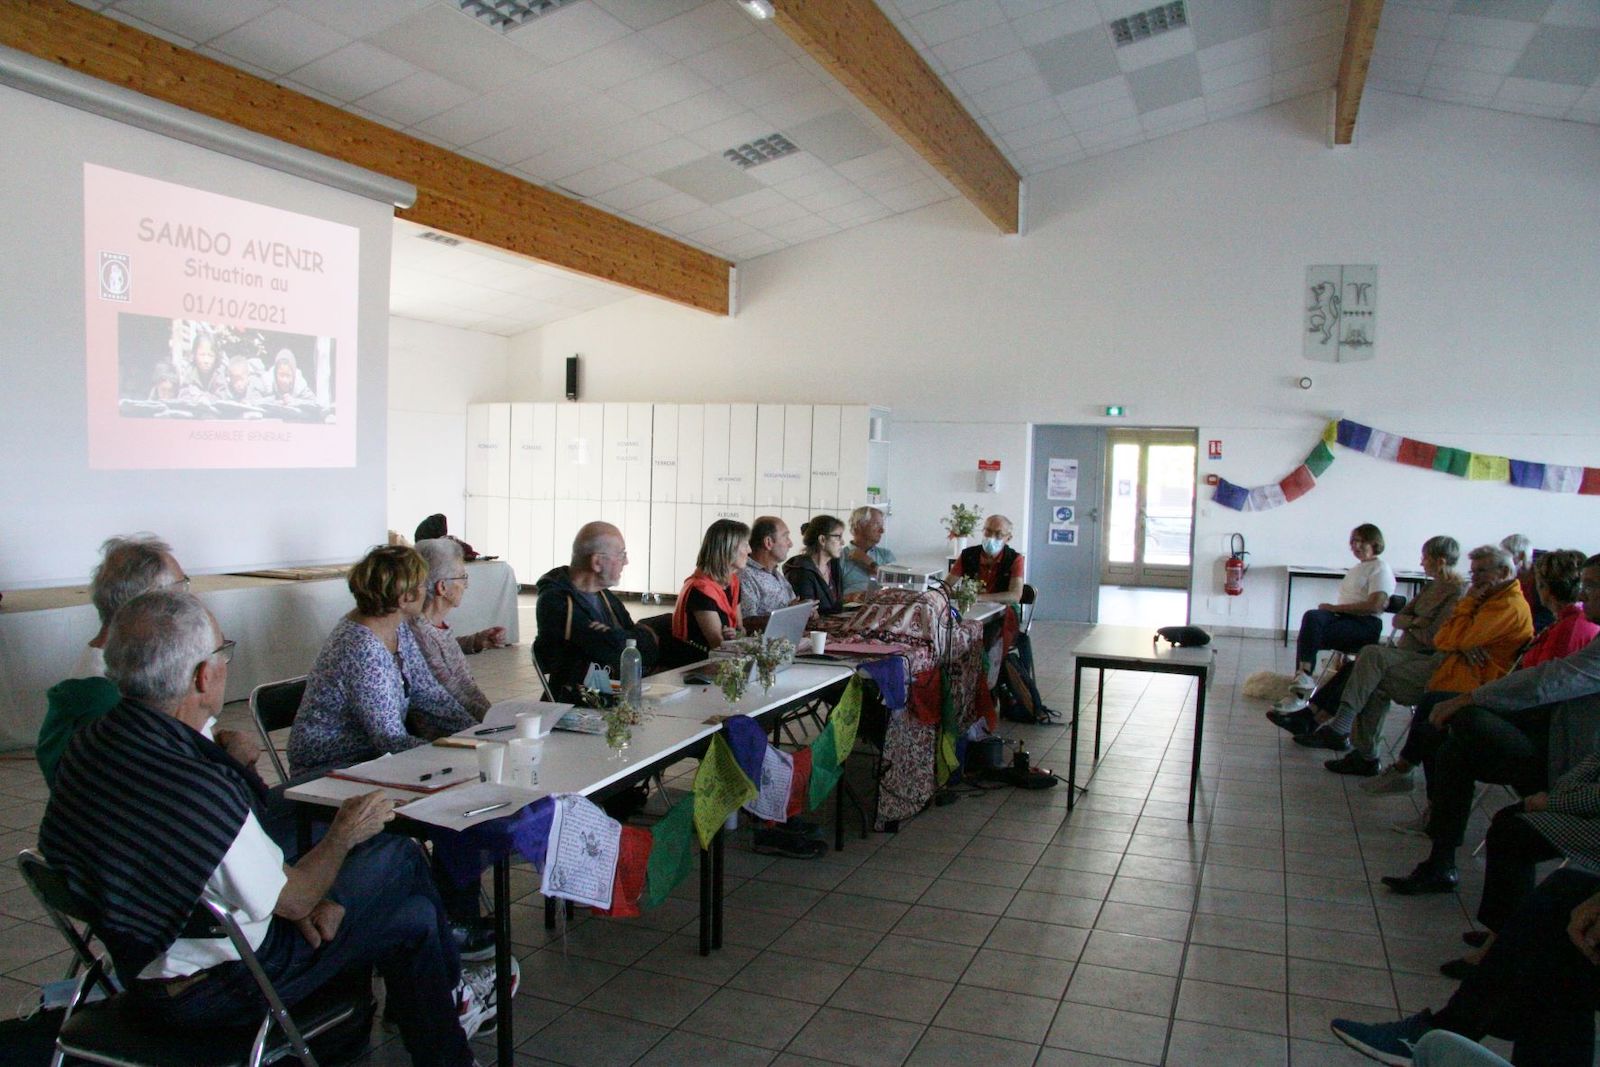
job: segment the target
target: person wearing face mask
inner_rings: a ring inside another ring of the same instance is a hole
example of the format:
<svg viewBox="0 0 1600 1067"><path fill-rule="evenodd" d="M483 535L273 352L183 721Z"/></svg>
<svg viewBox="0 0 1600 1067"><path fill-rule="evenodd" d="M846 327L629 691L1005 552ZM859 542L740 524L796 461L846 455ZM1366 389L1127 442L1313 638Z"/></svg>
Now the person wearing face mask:
<svg viewBox="0 0 1600 1067"><path fill-rule="evenodd" d="M555 700L577 704L590 663L611 669L613 678L620 678L620 656L630 638L636 642L645 672L657 665L660 648L654 631L633 621L622 601L611 591L620 581L628 556L623 534L614 524L593 521L580 528L573 542L569 565L554 568L538 579L536 610L537 633L531 653L545 674Z"/></svg>
<svg viewBox="0 0 1600 1067"><path fill-rule="evenodd" d="M952 584L964 577L975 577L983 587L978 600L1014 604L1020 601L1024 585L1024 556L1009 546L1013 531L1013 524L1006 516L995 514L985 519L981 543L962 551L946 580Z"/></svg>

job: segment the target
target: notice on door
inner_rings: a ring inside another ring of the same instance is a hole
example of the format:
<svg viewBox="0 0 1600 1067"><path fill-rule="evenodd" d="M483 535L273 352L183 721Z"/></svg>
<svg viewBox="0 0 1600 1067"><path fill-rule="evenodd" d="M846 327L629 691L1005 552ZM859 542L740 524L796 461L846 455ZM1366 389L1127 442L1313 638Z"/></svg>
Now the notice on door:
<svg viewBox="0 0 1600 1067"><path fill-rule="evenodd" d="M1055 546L1059 545L1076 546L1078 529L1076 521L1076 510L1074 505L1056 505L1051 508L1051 519L1049 529L1048 544Z"/></svg>
<svg viewBox="0 0 1600 1067"><path fill-rule="evenodd" d="M1054 500L1075 501L1077 495L1078 473L1078 463L1077 459L1061 458L1050 458L1048 468L1047 499Z"/></svg>

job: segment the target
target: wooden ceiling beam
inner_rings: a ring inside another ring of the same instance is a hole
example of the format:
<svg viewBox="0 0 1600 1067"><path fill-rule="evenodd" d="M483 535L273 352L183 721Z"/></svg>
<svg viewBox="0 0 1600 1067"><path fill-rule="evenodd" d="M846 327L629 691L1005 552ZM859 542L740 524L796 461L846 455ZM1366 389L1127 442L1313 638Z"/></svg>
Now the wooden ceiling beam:
<svg viewBox="0 0 1600 1067"><path fill-rule="evenodd" d="M1334 121L1334 145L1349 145L1353 142L1358 113L1376 38L1384 0L1350 0L1346 30L1336 85Z"/></svg>
<svg viewBox="0 0 1600 1067"><path fill-rule="evenodd" d="M1019 228L1020 175L873 0L773 0L776 24L933 166L1005 234L1016 234Z"/></svg>
<svg viewBox="0 0 1600 1067"><path fill-rule="evenodd" d="M63 0L4 0L0 44L204 115L416 185L417 203L399 216L465 238L500 247L558 267L715 314L730 313L729 261L555 192L249 74Z"/></svg>

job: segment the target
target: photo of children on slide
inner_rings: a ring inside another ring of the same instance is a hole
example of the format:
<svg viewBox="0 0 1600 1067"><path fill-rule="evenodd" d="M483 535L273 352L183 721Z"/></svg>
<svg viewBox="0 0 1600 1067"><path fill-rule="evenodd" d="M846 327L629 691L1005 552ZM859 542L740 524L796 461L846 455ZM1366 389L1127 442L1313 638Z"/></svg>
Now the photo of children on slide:
<svg viewBox="0 0 1600 1067"><path fill-rule="evenodd" d="M125 418L200 420L275 420L324 424L334 423L334 339L260 329L246 329L191 320L122 313L118 317L118 382L119 414Z"/></svg>

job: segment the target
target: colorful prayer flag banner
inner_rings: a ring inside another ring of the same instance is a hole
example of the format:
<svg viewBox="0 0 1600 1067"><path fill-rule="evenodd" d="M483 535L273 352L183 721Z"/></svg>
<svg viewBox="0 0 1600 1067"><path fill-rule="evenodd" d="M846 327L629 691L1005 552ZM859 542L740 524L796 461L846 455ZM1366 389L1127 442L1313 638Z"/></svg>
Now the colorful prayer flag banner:
<svg viewBox="0 0 1600 1067"><path fill-rule="evenodd" d="M834 725L836 750L841 766L848 757L854 746L860 721L862 694L862 681L859 675L853 675L840 699L830 713L830 722Z"/></svg>
<svg viewBox="0 0 1600 1067"><path fill-rule="evenodd" d="M1585 466L1578 492L1584 495L1600 495L1600 469Z"/></svg>
<svg viewBox="0 0 1600 1067"><path fill-rule="evenodd" d="M1582 483L1584 467L1546 464L1544 480L1542 487L1545 491L1568 493L1577 493Z"/></svg>
<svg viewBox="0 0 1600 1067"><path fill-rule="evenodd" d="M1473 453L1470 457L1467 474L1468 480L1485 481L1509 481L1509 459L1505 457Z"/></svg>
<svg viewBox="0 0 1600 1067"><path fill-rule="evenodd" d="M1509 463L1509 480L1512 485L1523 488L1534 489L1543 489L1545 482L1545 465L1541 463L1536 463L1512 459Z"/></svg>
<svg viewBox="0 0 1600 1067"><path fill-rule="evenodd" d="M808 809L815 809L821 806L835 786L842 773L838 752L834 725L830 721L811 744L811 772L808 790Z"/></svg>
<svg viewBox="0 0 1600 1067"><path fill-rule="evenodd" d="M1439 450L1436 446L1408 438L1402 438L1396 458L1398 463L1429 469L1434 469L1436 457Z"/></svg>
<svg viewBox="0 0 1600 1067"><path fill-rule="evenodd" d="M1315 487L1315 479L1307 465L1302 464L1281 482L1279 486L1286 502L1296 500Z"/></svg>
<svg viewBox="0 0 1600 1067"><path fill-rule="evenodd" d="M1363 451L1367 454L1376 458L1388 461L1395 461L1403 438L1399 435L1380 430L1373 429L1370 433L1366 446Z"/></svg>
<svg viewBox="0 0 1600 1067"><path fill-rule="evenodd" d="M1249 492L1249 511L1264 511L1274 509L1286 503L1284 492L1278 485L1269 485L1252 488Z"/></svg>
<svg viewBox="0 0 1600 1067"><path fill-rule="evenodd" d="M719 733L713 737L707 751L696 772L692 793L694 800L693 822L702 848L707 848L729 815L758 795L758 790L741 768L723 735Z"/></svg>
<svg viewBox="0 0 1600 1067"><path fill-rule="evenodd" d="M1325 427L1321 439L1322 443L1329 445L1337 443L1338 427L1339 420L1330 420Z"/></svg>
<svg viewBox="0 0 1600 1067"><path fill-rule="evenodd" d="M1341 419L1338 423L1337 430L1337 443L1355 451L1365 451L1372 432L1370 427L1348 420Z"/></svg>
<svg viewBox="0 0 1600 1067"><path fill-rule="evenodd" d="M694 795L690 794L680 799L667 814L650 829L651 845L647 866L645 890L640 900L641 906L653 908L665 901L673 889L688 876L692 868L695 850L694 837Z"/></svg>
<svg viewBox="0 0 1600 1067"><path fill-rule="evenodd" d="M1243 511L1248 504L1250 491L1246 488L1219 478L1218 484L1215 489L1212 500L1222 506L1238 511Z"/></svg>
<svg viewBox="0 0 1600 1067"><path fill-rule="evenodd" d="M1321 440L1306 458L1303 464L1315 478L1320 477L1327 468L1332 465L1334 458L1326 440Z"/></svg>

